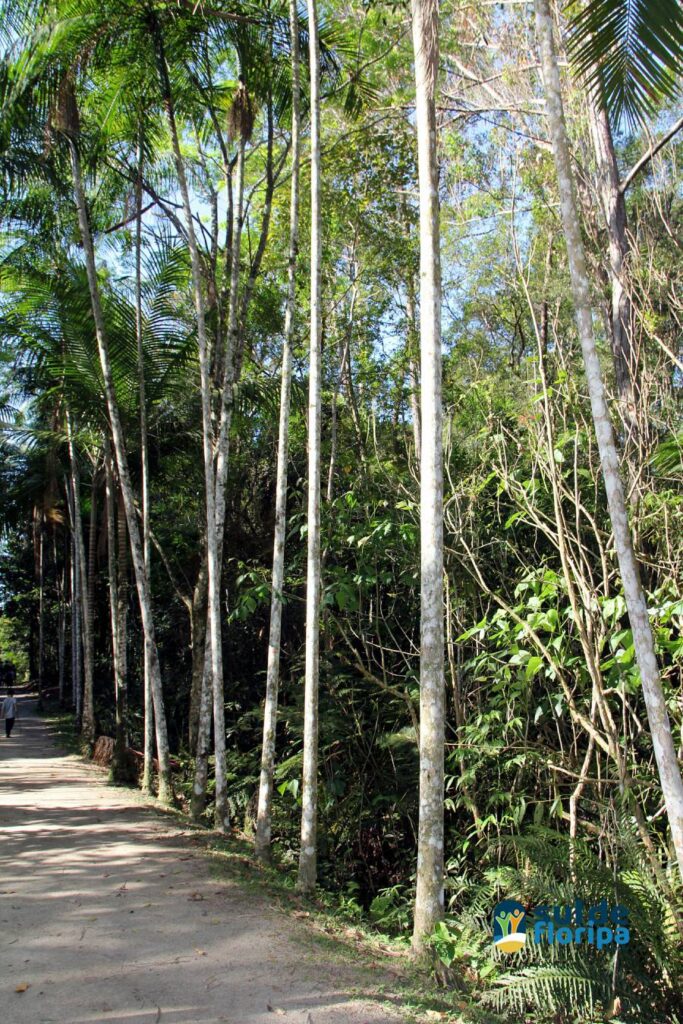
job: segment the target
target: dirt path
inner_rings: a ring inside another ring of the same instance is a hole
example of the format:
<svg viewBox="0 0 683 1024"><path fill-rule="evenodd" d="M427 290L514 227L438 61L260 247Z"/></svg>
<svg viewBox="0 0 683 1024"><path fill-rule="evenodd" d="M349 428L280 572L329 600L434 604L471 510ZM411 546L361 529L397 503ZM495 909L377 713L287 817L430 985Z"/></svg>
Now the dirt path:
<svg viewBox="0 0 683 1024"><path fill-rule="evenodd" d="M57 751L41 721L32 716L30 703L23 699L12 739L0 736L0 1017L4 1024L83 1024L97 1021L118 1024L192 1024L199 1021L255 1024L399 1024L399 1016L384 1009L374 997L375 974L339 962L310 936L305 924L268 905L268 900L212 873L210 858L198 851L179 828L123 790L107 786L102 771Z"/></svg>

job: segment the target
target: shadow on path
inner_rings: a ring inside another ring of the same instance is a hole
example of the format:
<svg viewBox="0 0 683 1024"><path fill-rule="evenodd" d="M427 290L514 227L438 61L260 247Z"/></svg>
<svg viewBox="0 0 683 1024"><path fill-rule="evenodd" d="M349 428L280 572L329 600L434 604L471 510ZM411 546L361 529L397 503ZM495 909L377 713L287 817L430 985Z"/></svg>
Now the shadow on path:
<svg viewBox="0 0 683 1024"><path fill-rule="evenodd" d="M228 1022L232 1024L272 1024L278 1017L296 1024L399 1024L399 1018L373 999L373 984L388 978L369 978L368 972L341 965L312 941L303 924L269 907L265 899L242 891L237 883L212 878L210 863L176 827L160 817L151 807L140 806L126 790L108 786L103 771L57 750L28 698L22 696L15 731L9 740L0 735L0 1016L4 1024L91 1024L192 1024L196 1022Z"/></svg>

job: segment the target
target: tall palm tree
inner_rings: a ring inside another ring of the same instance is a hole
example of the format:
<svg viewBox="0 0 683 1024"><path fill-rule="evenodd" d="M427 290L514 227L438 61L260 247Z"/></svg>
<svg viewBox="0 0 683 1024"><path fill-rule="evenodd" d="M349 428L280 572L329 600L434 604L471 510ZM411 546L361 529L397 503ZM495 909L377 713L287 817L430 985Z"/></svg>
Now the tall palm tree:
<svg viewBox="0 0 683 1024"><path fill-rule="evenodd" d="M439 54L438 0L412 0L412 22L414 55L419 187L420 275L421 422L420 483L421 577L420 715L420 762L418 846L413 950L423 952L426 939L443 913L444 829L444 715L445 711L444 674L443 513L440 238L435 94Z"/></svg>
<svg viewBox="0 0 683 1024"><path fill-rule="evenodd" d="M121 597L119 593L119 570L117 564L116 537L116 489L113 469L111 447L106 433L104 439L105 495L107 546L108 580L115 702L115 736L111 770L113 779L117 781L125 781L125 764L127 740L125 726L125 690L126 686L125 665L125 638L122 634Z"/></svg>
<svg viewBox="0 0 683 1024"><path fill-rule="evenodd" d="M270 857L272 802L278 696L286 524L288 447L295 306L296 302L296 263L298 248L299 193L300 80L299 29L298 21L297 0L290 0L289 8L292 76L292 126L291 135L292 165L288 268L288 284L282 357L280 410L276 481L276 499L271 604L261 766L255 844L255 852L258 859L268 861Z"/></svg>
<svg viewBox="0 0 683 1024"><path fill-rule="evenodd" d="M590 286L583 243L573 170L568 141L553 33L553 21L548 0L535 0L536 23L546 104L546 111L558 181L562 221L565 234L577 326L585 367L594 425L598 443L609 513L652 739L663 794L680 873L683 879L683 783L659 672L645 594L633 545L616 443L605 392L593 327Z"/></svg>
<svg viewBox="0 0 683 1024"><path fill-rule="evenodd" d="M72 419L67 410L67 428L70 470L70 480L74 513L74 543L76 548L79 583L79 596L78 603L80 620L79 625L82 642L82 652L84 675L84 681L80 719L82 732L86 743L92 745L95 739L95 729L93 691L93 662L94 658L92 605L89 583L88 563L86 559L82 514L81 489L81 480L74 439Z"/></svg>
<svg viewBox="0 0 683 1024"><path fill-rule="evenodd" d="M71 536L70 551L70 599L72 683L71 688L71 703L78 719L80 712L80 707L82 688L82 655L81 632L81 589L78 548L76 543L75 520L75 510L73 496L72 480L66 484L67 503Z"/></svg>
<svg viewBox="0 0 683 1024"><path fill-rule="evenodd" d="M64 84L61 129L69 148L74 196L82 243L107 407L120 485L124 503L143 626L144 638L151 669L159 772L159 800L164 803L173 803L169 749L159 660L156 642L149 578L145 567L142 545L123 429L113 377L109 345L101 298L93 243L84 189L78 141L78 114L73 84L67 79Z"/></svg>
<svg viewBox="0 0 683 1024"><path fill-rule="evenodd" d="M149 467L147 399L146 395L143 332L142 285L142 212L143 192L142 188L144 149L144 130L141 125L137 156L137 178L135 188L135 326L136 332L140 430L140 448L142 473L141 490L142 533L143 559L148 577L151 566ZM152 672L146 645L143 660L144 723L143 728L143 767L142 788L144 792L151 792L152 788L154 738L153 698L151 684ZM118 665L116 694L124 692L125 673L122 665ZM114 620L112 609L112 626L119 627L118 617ZM119 728L119 700L117 700L117 731Z"/></svg>
<svg viewBox="0 0 683 1024"><path fill-rule="evenodd" d="M267 146L267 184L260 238L241 302L239 294L246 150L254 124L254 104L244 79L241 75L232 100L229 119L229 135L236 142L235 174L229 190L232 197L231 243L226 246L227 295L215 279L208 281L206 265L211 263L199 249L176 119L170 73L160 21L152 19L158 54L163 99L171 135L173 153L185 217L184 237L190 251L200 357L200 374L202 397L202 428L207 508L205 537L206 573L202 565L195 590L200 611L203 604L203 579L206 575L208 622L204 655L210 659L209 671L204 670L199 687L201 631L197 631L197 658L193 667L194 692L193 731L197 738L197 755L193 794L194 814L202 813L205 796L210 711L213 710L216 775L215 796L215 817L218 828L228 827L227 784L225 774L225 740L222 644L220 602L228 460L234 386L239 375L244 319L268 233L270 204L275 181L272 177L272 139L270 131ZM261 86L272 88L270 73L272 31L245 33L233 25L219 37L227 39L244 74L249 74ZM220 292L220 308L212 360L209 356L211 347L207 326L204 289ZM226 145L219 130L218 136L228 180L233 163L228 157ZM216 391L220 394L216 409L211 410L211 397ZM205 685L211 685L212 704L206 702ZM215 128L217 119L215 110L211 113ZM214 413L219 425L213 430ZM227 299L227 317L222 309Z"/></svg>
<svg viewBox="0 0 683 1024"><path fill-rule="evenodd" d="M228 827L228 814L224 748L225 734L222 689L223 674L220 605L220 571L216 525L216 499L214 469L214 454L208 338L206 324L204 288L200 258L194 227L193 213L176 119L174 102L161 29L158 22L154 17L153 28L158 52L162 94L169 127L176 170L185 217L186 236L191 260L193 289L195 302L199 356L202 421L202 441L205 477L206 537L208 570L209 639L211 662L211 676L214 695L214 713L219 715L215 725L216 767L215 819L217 828L224 830Z"/></svg>
<svg viewBox="0 0 683 1024"><path fill-rule="evenodd" d="M297 884L300 891L310 894L315 888L317 873L318 720L319 656L319 624L321 587L320 529L321 441L321 297L322 275L321 169L320 48L316 0L308 0L311 149L310 167L311 187L310 342L308 421L308 474L306 630L301 841Z"/></svg>
<svg viewBox="0 0 683 1024"><path fill-rule="evenodd" d="M45 25L35 24L36 12L31 4L25 12L28 37L23 43L23 52L17 53L17 69L12 88L4 96L3 116L17 114L16 121L27 134L33 133L34 151L38 144L35 138L48 139L52 148L60 151L53 164L65 153L68 161L72 199L76 210L105 401L112 438L119 481L123 497L146 646L151 665L159 777L159 797L164 802L172 802L169 752L160 669L155 634L149 580L145 567L120 406L114 378L108 333L94 248L93 233L85 190L82 153L86 146L81 128L77 94L77 82L87 66L82 51L86 39L102 42L107 30L107 42L113 44L116 21L110 21L108 8L93 5L92 18L75 19L72 33L44 32ZM45 15L50 25L72 12L51 6L37 13ZM85 47L90 58L93 53L94 45ZM40 170L39 162L31 171L36 175Z"/></svg>

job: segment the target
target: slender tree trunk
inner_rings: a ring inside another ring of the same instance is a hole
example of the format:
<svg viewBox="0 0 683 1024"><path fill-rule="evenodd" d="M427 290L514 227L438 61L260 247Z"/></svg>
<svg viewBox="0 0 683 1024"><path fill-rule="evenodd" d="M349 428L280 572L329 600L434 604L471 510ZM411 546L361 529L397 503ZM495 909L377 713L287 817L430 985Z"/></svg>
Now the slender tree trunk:
<svg viewBox="0 0 683 1024"><path fill-rule="evenodd" d="M218 576L222 572L225 514L225 499L229 459L229 445L235 383L239 379L243 352L243 337L240 333L240 327L244 322L267 242L275 183L273 168L273 154L274 132L272 98L268 99L267 112L266 186L260 238L250 269L241 302L238 301L244 194L244 182L246 143L250 137L251 127L241 124L236 158L235 183L228 175L229 193L228 218L232 214L228 240L230 256L229 269L228 324L223 356L219 427L216 447L215 494ZM216 762L216 816L228 826L225 769L224 684L221 664L221 675L214 679L213 693L215 758Z"/></svg>
<svg viewBox="0 0 683 1024"><path fill-rule="evenodd" d="M409 398L416 458L420 460L421 444L420 396L418 361L419 356L419 348L414 275L410 267L405 280L406 292L406 353L408 358ZM401 217L406 244L410 249L411 234L405 198L402 194L401 199Z"/></svg>
<svg viewBox="0 0 683 1024"><path fill-rule="evenodd" d="M128 745L128 738L126 728L126 718L128 702L128 619L129 581L128 534L125 513L121 491L118 488L117 515L118 622L119 647L118 652L119 674L119 702L117 706L117 726L120 718L121 743L124 750Z"/></svg>
<svg viewBox="0 0 683 1024"><path fill-rule="evenodd" d="M228 828L227 781L225 774L225 732L223 668L221 659L219 677L212 670L211 623L199 630L193 648L193 708L197 709L196 726L196 755L191 812L196 821L205 811L211 726L210 715L213 710L215 761L215 798L217 827ZM221 391L218 439L215 463L215 504L216 572L219 581L222 573L225 514L225 497L229 459L229 445L233 392L236 375L235 362L238 329L237 305L243 209L245 144L240 138L237 152L234 191L231 207L233 218L230 234L230 246L227 331L222 361L216 357L220 367ZM194 596L203 600L205 610L209 599L208 556L202 595L197 590L203 582L201 569ZM201 637L207 641L200 647ZM220 604L220 586L218 598Z"/></svg>
<svg viewBox="0 0 683 1024"><path fill-rule="evenodd" d="M197 746L206 654L205 645L207 625L208 585L208 569L205 550L193 592L191 612L192 654L191 686L188 731L189 750L195 753Z"/></svg>
<svg viewBox="0 0 683 1024"><path fill-rule="evenodd" d="M426 940L443 913L444 829L444 716L445 694L444 651L442 406L441 393L441 341L440 334L441 296L438 178L435 95L438 66L438 0L412 0L412 19L415 66L420 225L421 468L421 604L419 824L413 950L423 952Z"/></svg>
<svg viewBox="0 0 683 1024"><path fill-rule="evenodd" d="M546 101L546 110L558 180L562 221L566 240L573 297L604 481L610 518L651 733L654 751L680 873L683 879L683 786L656 658L647 605L633 546L614 433L605 396L602 373L594 337L590 290L563 107L559 73L553 39L553 24L548 0L535 0L536 23Z"/></svg>
<svg viewBox="0 0 683 1024"><path fill-rule="evenodd" d="M97 522L97 467L94 463L91 484L91 498L88 539L87 579L84 588L88 599L83 603L84 619L84 650L85 678L83 708L83 733L87 743L94 745L96 729L94 703L94 649L95 645L94 626Z"/></svg>
<svg viewBox="0 0 683 1024"><path fill-rule="evenodd" d="M187 238L191 262L193 287L197 324L202 415L202 432L205 485L207 562L208 566L208 613L211 657L211 673L214 695L216 776L215 807L215 827L223 832L229 826L225 772L225 743L224 710L222 686L223 674L220 609L220 569L216 523L216 495L213 454L213 431L211 413L211 385L201 264L195 233L191 204L176 122L171 88L160 31L157 26L157 42L163 94L179 186L185 215Z"/></svg>
<svg viewBox="0 0 683 1024"><path fill-rule="evenodd" d="M215 496L218 575L222 570L230 432L233 408L234 388L241 371L244 335L239 332L246 319L246 315L267 243L275 183L273 162L274 125L273 121L272 98L268 99L267 111L266 189L259 242L251 265L241 302L238 303L244 195L244 181L246 146L252 128L241 127L237 143L235 182L230 192L229 212L232 209L232 226L229 234L230 261L227 337L224 352L218 437L216 447ZM222 663L220 676L214 679L213 695L214 717L214 740L216 767L216 816L228 827L227 786L225 771L224 682Z"/></svg>
<svg viewBox="0 0 683 1024"><path fill-rule="evenodd" d="M77 556L80 622L79 629L82 645L83 687L77 695L76 715L86 742L90 744L94 742L93 689L93 676L91 630L91 616L89 610L89 599L88 576L82 518L80 476L73 438L73 431L70 416L67 416L68 442L73 500L74 520L73 524L75 545Z"/></svg>
<svg viewBox="0 0 683 1024"><path fill-rule="evenodd" d="M38 653L38 709L42 710L42 702L44 683L45 642L44 633L45 604L44 595L45 574L44 531L44 525L41 513L39 520L39 630Z"/></svg>
<svg viewBox="0 0 683 1024"><path fill-rule="evenodd" d="M634 317L627 277L627 266L630 250L627 228L627 216L624 196L620 188L620 181L612 134L607 112L594 101L589 101L589 118L599 177L599 185L608 238L611 288L611 344L618 396L627 433L636 435L631 440L637 439L638 416L640 397L638 362L634 344Z"/></svg>
<svg viewBox="0 0 683 1024"><path fill-rule="evenodd" d="M195 769L192 794L190 804L190 815L193 821L199 821L206 810L206 793L208 778L209 758L211 742L212 702L212 687L210 675L211 664L210 657L210 640L205 631L205 641L206 649L202 663L202 673L198 719L197 726L197 738L195 756Z"/></svg>
<svg viewBox="0 0 683 1024"><path fill-rule="evenodd" d="M265 111L267 135L266 146L266 165L265 169L266 183L264 194L259 241L250 266L237 315L237 322L243 326L246 321L247 312L260 271L268 240L269 228L272 211L272 205L276 181L273 156L275 131L272 95L269 95ZM237 348L237 355L236 366L241 362L242 344ZM244 340L245 335L241 334L240 341ZM270 43L272 52L272 37Z"/></svg>
<svg viewBox="0 0 683 1024"><path fill-rule="evenodd" d="M352 375L351 356L354 331L356 304L358 297L357 268L355 257L355 241L350 273L352 281L351 294L344 340L341 348L340 367L340 381L346 391L360 456L364 467L366 460L366 455L363 431Z"/></svg>
<svg viewBox="0 0 683 1024"><path fill-rule="evenodd" d="M330 451L327 476L326 501L328 505L332 502L334 495L334 486L337 464L337 443L338 439L337 422L337 410L340 380L339 372L334 372L330 410L330 420L329 439ZM343 354L341 340L338 349L340 360L340 367ZM323 566L325 561L325 553L321 559ZM328 547L330 536L330 529L328 529Z"/></svg>
<svg viewBox="0 0 683 1024"><path fill-rule="evenodd" d="M116 565L116 541L115 518L114 483L108 439L104 437L105 507L107 538L107 567L113 666L114 674L114 686L117 730L115 740L113 765L117 760L118 716L119 668L118 660L119 642L118 613L118 583Z"/></svg>
<svg viewBox="0 0 683 1024"><path fill-rule="evenodd" d="M142 470L142 537L143 559L147 578L151 581L150 569L151 561L149 491L149 458L143 334L142 295L142 224L143 136L140 128L137 162L136 201L135 280L135 310L140 431L141 466ZM151 685L151 669L148 648L145 644L143 658L144 725L142 790L146 792L152 792L154 741L154 708ZM124 550L119 547L119 559Z"/></svg>
<svg viewBox="0 0 683 1024"><path fill-rule="evenodd" d="M320 104L319 42L316 0L308 0L311 144L311 190L310 349L308 421L308 505L305 680L301 842L297 885L300 891L307 893L314 891L317 876L318 715L319 659L319 627L321 580L320 547L321 425L321 296L322 274L321 199Z"/></svg>
<svg viewBox="0 0 683 1024"><path fill-rule="evenodd" d="M107 534L107 555L112 652L114 675L115 709L116 720L114 748L111 769L111 773L113 781L124 781L126 777L126 745L124 710L122 699L123 690L121 674L120 652L121 646L119 610L120 612L116 544L115 485L109 441L105 438L104 466L105 470L105 491Z"/></svg>
<svg viewBox="0 0 683 1024"><path fill-rule="evenodd" d="M58 635L57 639L58 647L58 690L60 707L64 707L65 695L65 666L66 644L66 590L67 568L67 549L65 545L64 558L64 563L58 573ZM54 546L54 556L55 566L57 566L57 544L55 539Z"/></svg>
<svg viewBox="0 0 683 1024"><path fill-rule="evenodd" d="M108 413L114 446L120 486L124 503L146 647L148 648L151 669L159 772L159 800L165 803L173 803L170 760L160 667L156 642L149 583L146 571L125 442L114 385L106 331L97 277L95 258L76 142L69 137L69 145L75 198L83 247Z"/></svg>
<svg viewBox="0 0 683 1024"><path fill-rule="evenodd" d="M71 475L67 488L67 496L71 529L70 595L71 599L71 650L72 672L72 703L77 721L80 720L82 678L81 645L81 612L79 555L76 537L76 523L73 475Z"/></svg>
<svg viewBox="0 0 683 1024"><path fill-rule="evenodd" d="M407 315L407 332L406 345L408 352L408 369L410 392L410 404L414 442L416 457L419 461L421 450L421 425L420 402L419 372L416 360L417 335L414 286L412 274L408 274L407 285L406 311Z"/></svg>
<svg viewBox="0 0 683 1024"><path fill-rule="evenodd" d="M279 679L285 544L289 423L291 392L293 331L296 296L296 265L298 246L299 164L300 106L300 66L297 0L290 0L289 8L292 73L292 169L290 204L290 225L288 271L288 290L285 320L281 375L281 392L276 483L276 501L270 622L262 752L255 846L256 857L262 861L270 860L273 784Z"/></svg>
<svg viewBox="0 0 683 1024"><path fill-rule="evenodd" d="M216 627L219 648L222 642L220 615L220 581L222 572L230 430L233 404L233 390L236 377L236 358L238 339L238 297L244 188L245 142L241 137L238 141L238 151L235 178L228 325L224 359L215 472L215 513L216 562L215 569L217 580L215 597L216 609ZM215 811L217 828L225 829L229 828L229 814L227 802L227 780L225 774L225 742L224 679L221 647L220 661L212 657L215 776ZM210 621L212 615L211 576L209 571L209 605Z"/></svg>
<svg viewBox="0 0 683 1024"><path fill-rule="evenodd" d="M215 477L216 497L216 529L222 564L222 552L225 517L225 500L229 459L229 439L233 405L233 394L237 375L236 364L239 341L238 295L244 196L245 141L239 138L234 187L232 243L228 305L228 324L222 371L222 381Z"/></svg>
<svg viewBox="0 0 683 1024"><path fill-rule="evenodd" d="M91 633L89 627L91 620L88 596L88 577L82 518L80 476L76 467L75 486L76 536L79 552L78 562L80 575L82 660L83 670L83 682L79 722L81 731L87 743L92 743L94 739L93 705L92 698L93 685Z"/></svg>

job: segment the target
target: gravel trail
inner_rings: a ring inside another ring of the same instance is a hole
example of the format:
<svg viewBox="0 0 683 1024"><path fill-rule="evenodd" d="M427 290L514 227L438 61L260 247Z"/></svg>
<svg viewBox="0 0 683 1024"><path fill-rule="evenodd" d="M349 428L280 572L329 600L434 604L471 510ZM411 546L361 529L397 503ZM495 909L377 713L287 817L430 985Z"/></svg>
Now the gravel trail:
<svg viewBox="0 0 683 1024"><path fill-rule="evenodd" d="M402 1017L380 1005L377 988L391 984L391 975L346 964L313 938L306 924L269 905L266 892L261 896L212 871L212 860L173 819L166 818L125 790L108 786L102 770L57 750L28 698L22 697L13 737L0 736L0 1019L5 1024L193 1024L197 1022L227 1022L231 1024L389 1024L400 1024Z"/></svg>

